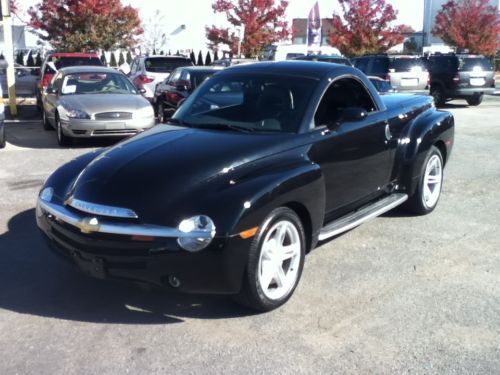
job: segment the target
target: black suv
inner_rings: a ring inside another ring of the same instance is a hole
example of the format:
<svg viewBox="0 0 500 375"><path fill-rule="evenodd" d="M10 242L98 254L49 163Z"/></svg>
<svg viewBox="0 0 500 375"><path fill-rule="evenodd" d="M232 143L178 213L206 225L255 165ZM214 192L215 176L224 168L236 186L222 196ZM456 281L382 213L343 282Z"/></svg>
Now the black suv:
<svg viewBox="0 0 500 375"><path fill-rule="evenodd" d="M407 92L425 94L429 94L429 75L425 63L420 57L411 55L394 55L379 54L375 55L368 55L352 59L351 60L355 67L362 71L368 76L372 76L381 78L390 82L390 85L399 92Z"/></svg>
<svg viewBox="0 0 500 375"><path fill-rule="evenodd" d="M436 105L443 105L447 100L454 99L465 99L469 105L476 106L481 103L485 93L492 93L495 89L494 71L491 62L485 57L480 55L462 54L437 54L431 55L427 58L427 65L431 78L431 94L434 98Z"/></svg>

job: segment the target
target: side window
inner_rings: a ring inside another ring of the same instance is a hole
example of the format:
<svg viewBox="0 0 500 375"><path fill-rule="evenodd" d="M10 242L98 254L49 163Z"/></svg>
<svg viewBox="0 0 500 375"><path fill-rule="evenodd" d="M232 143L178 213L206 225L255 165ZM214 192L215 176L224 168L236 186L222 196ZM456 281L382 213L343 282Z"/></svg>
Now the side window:
<svg viewBox="0 0 500 375"><path fill-rule="evenodd" d="M372 65L370 73L373 74L385 74L388 72L389 68L389 59L385 57L377 57L373 59Z"/></svg>
<svg viewBox="0 0 500 375"><path fill-rule="evenodd" d="M353 78L343 78L333 82L325 93L319 105L314 118L316 127L333 123L339 121L345 108L358 107L365 109L368 113L376 110L376 106L371 97L368 91L361 82Z"/></svg>
<svg viewBox="0 0 500 375"><path fill-rule="evenodd" d="M174 86L176 85L181 75L182 70L180 69L178 69L174 71L169 78L168 84Z"/></svg>

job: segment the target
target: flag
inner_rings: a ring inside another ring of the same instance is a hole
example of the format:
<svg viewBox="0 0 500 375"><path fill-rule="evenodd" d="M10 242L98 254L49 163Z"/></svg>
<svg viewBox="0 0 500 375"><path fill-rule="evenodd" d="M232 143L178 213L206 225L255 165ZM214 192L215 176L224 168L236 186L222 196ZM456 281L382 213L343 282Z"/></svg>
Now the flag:
<svg viewBox="0 0 500 375"><path fill-rule="evenodd" d="M322 24L319 9L318 1L316 1L309 13L308 21L307 34L307 40L308 50L311 52L316 52L320 49L322 42Z"/></svg>

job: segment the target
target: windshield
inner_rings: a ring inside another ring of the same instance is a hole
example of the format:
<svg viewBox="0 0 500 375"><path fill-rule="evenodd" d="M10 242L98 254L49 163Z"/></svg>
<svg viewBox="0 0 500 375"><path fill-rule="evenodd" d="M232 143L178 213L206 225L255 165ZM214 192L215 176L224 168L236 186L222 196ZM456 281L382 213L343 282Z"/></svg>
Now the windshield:
<svg viewBox="0 0 500 375"><path fill-rule="evenodd" d="M487 58L481 57L469 57L465 58L459 58L459 70L461 71L465 71L482 70L489 71L493 70L492 64L490 62Z"/></svg>
<svg viewBox="0 0 500 375"><path fill-rule="evenodd" d="M103 65L101 61L98 57L56 57L52 56L47 62L53 62L56 68L59 70L62 68L70 66L101 66ZM46 65L46 73L53 74L56 72L48 65Z"/></svg>
<svg viewBox="0 0 500 375"><path fill-rule="evenodd" d="M191 60L182 58L168 58L156 57L154 58L147 58L145 61L145 67L148 72L168 73L172 72L175 68L186 66L192 66Z"/></svg>
<svg viewBox="0 0 500 375"><path fill-rule="evenodd" d="M76 73L66 75L63 80L61 92L62 95L81 94L138 94L135 88L125 76L119 73L86 72L83 73Z"/></svg>
<svg viewBox="0 0 500 375"><path fill-rule="evenodd" d="M309 78L258 74L226 74L221 76L217 75L204 82L198 89L175 114L173 118L180 122L193 127L213 127L217 125L221 128L237 128L249 131L278 132L297 132L316 84L315 80Z"/></svg>

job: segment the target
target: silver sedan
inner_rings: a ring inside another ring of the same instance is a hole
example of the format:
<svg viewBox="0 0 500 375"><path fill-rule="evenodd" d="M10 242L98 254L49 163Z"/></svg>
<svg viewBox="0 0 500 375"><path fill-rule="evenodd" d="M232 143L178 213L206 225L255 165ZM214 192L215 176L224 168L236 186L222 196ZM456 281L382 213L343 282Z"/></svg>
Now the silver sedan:
<svg viewBox="0 0 500 375"><path fill-rule="evenodd" d="M61 146L65 146L69 144L72 138L84 138L134 135L155 125L154 112L152 106L140 93L125 75L111 68L88 66L77 66L60 69L56 74L43 95L43 123L46 130L53 128L57 130L58 141Z"/></svg>

